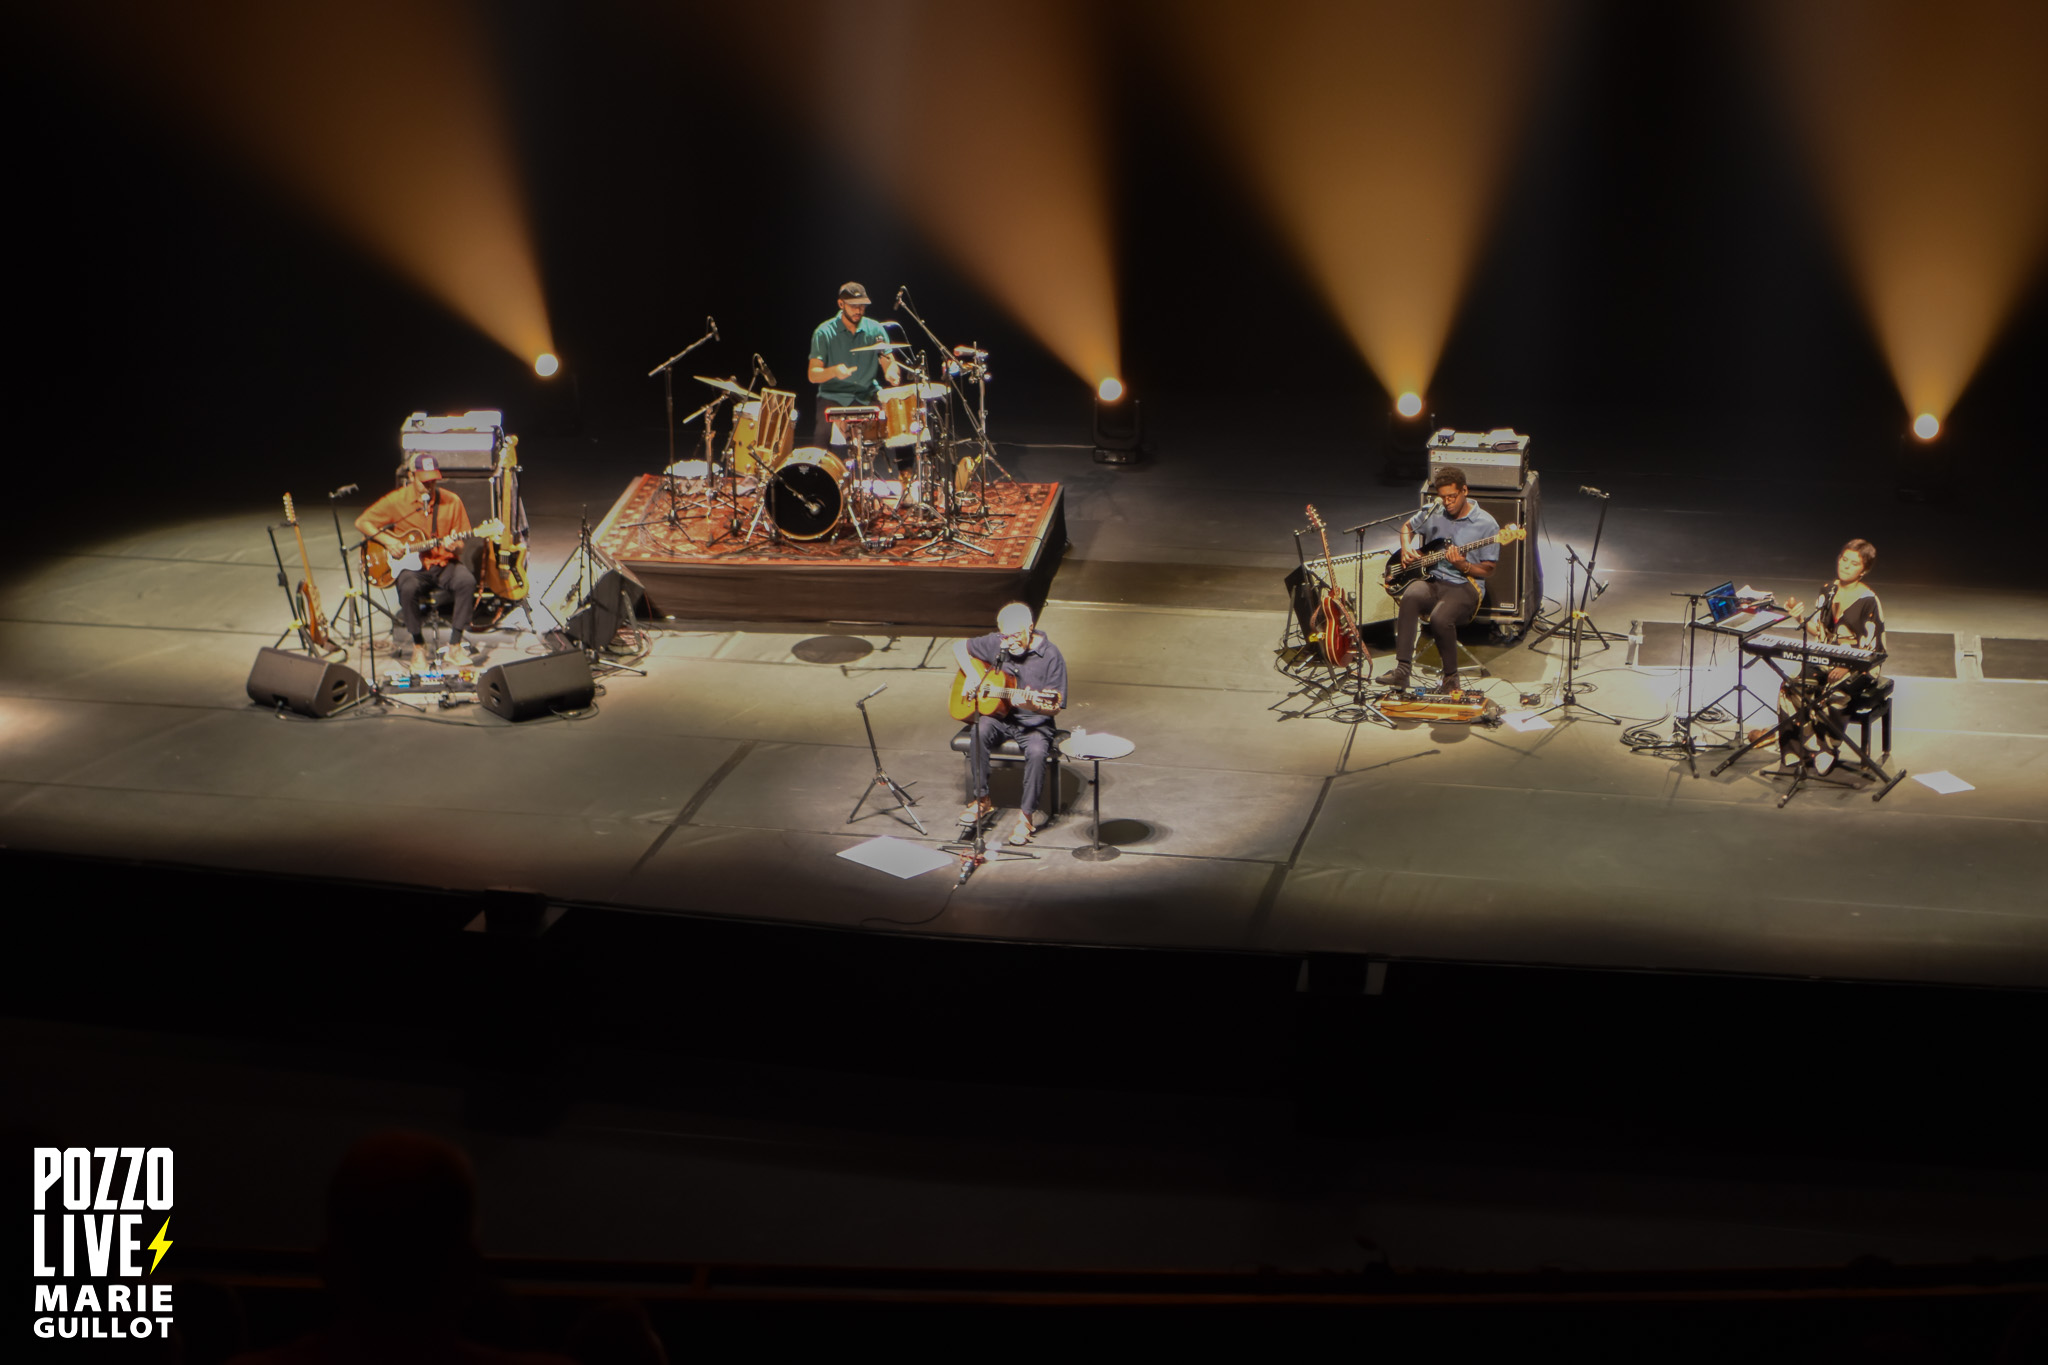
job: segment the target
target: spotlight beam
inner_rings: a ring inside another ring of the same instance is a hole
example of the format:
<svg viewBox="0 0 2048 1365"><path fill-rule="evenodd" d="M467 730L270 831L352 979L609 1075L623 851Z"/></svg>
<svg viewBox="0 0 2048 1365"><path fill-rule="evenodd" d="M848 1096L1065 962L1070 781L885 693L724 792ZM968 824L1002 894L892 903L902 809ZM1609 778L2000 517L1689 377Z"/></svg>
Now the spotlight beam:
<svg viewBox="0 0 2048 1365"><path fill-rule="evenodd" d="M1263 0L1160 0L1155 11L1212 122L1368 365L1391 392L1426 392L1482 241L1511 130L1553 9L1538 0Z"/></svg>
<svg viewBox="0 0 2048 1365"><path fill-rule="evenodd" d="M526 362L553 349L539 270L502 103L479 13L471 0L223 0L191 6L112 0L106 4L52 6L53 16L106 72L264 172L408 279Z"/></svg>
<svg viewBox="0 0 2048 1365"><path fill-rule="evenodd" d="M862 7L758 0L726 14L760 51L807 43L803 60L778 64L794 80L795 110L810 111L816 91L852 79L875 83L873 97L806 128L833 136L848 157L874 170L884 191L962 270L1088 385L1121 369L1102 105L1086 11L1074 0L965 5L916 0Z"/></svg>
<svg viewBox="0 0 2048 1365"><path fill-rule="evenodd" d="M1940 420L1949 414L2038 268L2048 230L2048 89L2039 74L2048 57L2048 7L2026 0L1961 0L1935 7L1904 0L1802 0L1758 8L1767 25L1783 88L1805 136L1839 241L1907 410Z"/></svg>

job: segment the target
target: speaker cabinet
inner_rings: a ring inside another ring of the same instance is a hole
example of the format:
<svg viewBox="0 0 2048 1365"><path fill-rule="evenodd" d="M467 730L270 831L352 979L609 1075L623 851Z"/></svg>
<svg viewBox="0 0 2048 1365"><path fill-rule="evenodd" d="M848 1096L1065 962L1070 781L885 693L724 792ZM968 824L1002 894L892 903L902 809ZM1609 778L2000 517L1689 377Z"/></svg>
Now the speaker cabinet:
<svg viewBox="0 0 2048 1365"><path fill-rule="evenodd" d="M344 664L330 662L289 651L268 647L260 649L246 685L248 695L257 704L273 709L280 704L297 713L320 719L329 716L368 696L369 686L359 673Z"/></svg>
<svg viewBox="0 0 2048 1365"><path fill-rule="evenodd" d="M1502 526L1519 525L1528 535L1511 544L1502 546L1499 566L1488 579L1475 621L1526 627L1536 618L1541 599L1541 574L1537 543L1540 532L1540 475L1531 469L1521 490L1470 488L1470 497ZM1421 490L1424 503L1435 493L1427 485Z"/></svg>
<svg viewBox="0 0 2048 1365"><path fill-rule="evenodd" d="M488 711L514 722L586 708L594 698L596 687L588 660L579 650L519 660L487 669L478 681L478 701Z"/></svg>

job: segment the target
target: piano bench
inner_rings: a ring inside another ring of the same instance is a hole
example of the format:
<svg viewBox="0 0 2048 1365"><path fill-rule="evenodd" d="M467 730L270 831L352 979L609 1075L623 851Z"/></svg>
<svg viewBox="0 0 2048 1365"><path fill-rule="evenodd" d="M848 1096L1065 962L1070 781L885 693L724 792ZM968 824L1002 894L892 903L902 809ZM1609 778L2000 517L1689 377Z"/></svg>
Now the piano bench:
<svg viewBox="0 0 2048 1365"><path fill-rule="evenodd" d="M1845 715L1845 721L1860 724L1862 748L1869 752L1873 721L1880 724L1882 744L1880 755L1889 756L1892 746L1892 709L1893 679L1880 679L1876 686L1852 702Z"/></svg>
<svg viewBox="0 0 2048 1365"><path fill-rule="evenodd" d="M1060 815L1060 781L1061 745L1070 737L1071 731L1055 727L1047 759L1046 779L1041 802L1042 811L1048 818ZM1022 763L1026 759L1020 745L1014 740L1006 739L989 749L988 756L992 762ZM965 755L971 753L974 741L972 725L963 725L949 743L953 751Z"/></svg>

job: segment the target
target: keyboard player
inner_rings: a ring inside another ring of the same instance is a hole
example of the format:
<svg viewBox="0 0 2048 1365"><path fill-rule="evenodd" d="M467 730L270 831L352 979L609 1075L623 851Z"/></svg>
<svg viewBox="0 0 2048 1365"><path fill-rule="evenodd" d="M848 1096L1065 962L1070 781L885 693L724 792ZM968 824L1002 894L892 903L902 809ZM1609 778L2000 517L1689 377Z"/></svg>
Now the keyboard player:
<svg viewBox="0 0 2048 1365"><path fill-rule="evenodd" d="M1884 685L1878 664L1856 668L1808 663L1780 689L1777 737L1785 766L1809 766L1814 773L1827 773L1837 762L1847 715L1859 700ZM1868 540L1851 539L1838 552L1834 579L1823 585L1815 608L1807 614L1795 603L1792 614L1800 617L1804 638L1826 644L1852 646L1882 655L1885 649L1881 601L1866 581L1878 553ZM1751 732L1752 740L1764 738L1766 731Z"/></svg>

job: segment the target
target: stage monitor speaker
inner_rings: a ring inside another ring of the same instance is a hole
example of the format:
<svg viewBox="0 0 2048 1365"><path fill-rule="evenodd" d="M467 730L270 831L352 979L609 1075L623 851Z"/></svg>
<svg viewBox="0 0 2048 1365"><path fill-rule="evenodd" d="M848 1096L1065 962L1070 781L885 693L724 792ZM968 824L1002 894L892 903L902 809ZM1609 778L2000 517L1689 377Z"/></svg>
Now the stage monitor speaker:
<svg viewBox="0 0 2048 1365"><path fill-rule="evenodd" d="M585 649L594 651L609 647L622 625L646 619L647 614L647 596L643 585L628 570L611 569L600 576L582 605L565 624L566 632Z"/></svg>
<svg viewBox="0 0 2048 1365"><path fill-rule="evenodd" d="M1518 524L1528 533L1523 538L1501 548L1499 567L1489 576L1476 621L1526 628L1536 618L1541 600L1541 578L1538 539L1540 532L1540 475L1532 469L1520 490L1471 488L1469 493L1475 502L1501 525ZM1421 491L1425 500L1433 495L1433 490L1425 486Z"/></svg>
<svg viewBox="0 0 2048 1365"><path fill-rule="evenodd" d="M260 649L246 685L250 698L259 705L274 708L281 704L296 713L323 719L363 699L370 691L360 673L348 666L289 651L268 647Z"/></svg>
<svg viewBox="0 0 2048 1365"><path fill-rule="evenodd" d="M514 722L588 707L595 696L596 687L589 662L580 650L518 660L488 668L479 679L477 697L486 710Z"/></svg>

